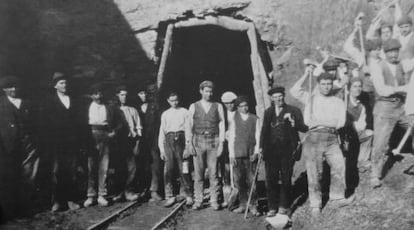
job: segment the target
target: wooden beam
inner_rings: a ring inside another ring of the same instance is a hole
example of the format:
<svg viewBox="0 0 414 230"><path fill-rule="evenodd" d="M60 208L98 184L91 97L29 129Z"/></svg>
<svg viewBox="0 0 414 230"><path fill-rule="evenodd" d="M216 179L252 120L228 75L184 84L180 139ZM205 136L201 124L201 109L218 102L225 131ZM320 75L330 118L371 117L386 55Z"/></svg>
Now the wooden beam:
<svg viewBox="0 0 414 230"><path fill-rule="evenodd" d="M166 64L168 58L170 47L171 47L173 30L174 28L174 24L169 24L166 30L166 34L165 36L163 49L161 57L160 64L157 76L157 84L159 90L160 88L163 80Z"/></svg>

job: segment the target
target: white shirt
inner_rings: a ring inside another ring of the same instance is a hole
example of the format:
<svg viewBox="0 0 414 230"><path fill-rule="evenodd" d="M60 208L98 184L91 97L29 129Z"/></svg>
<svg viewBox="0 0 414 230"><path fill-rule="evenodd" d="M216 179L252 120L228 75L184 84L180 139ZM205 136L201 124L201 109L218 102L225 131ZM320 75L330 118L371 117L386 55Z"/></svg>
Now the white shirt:
<svg viewBox="0 0 414 230"><path fill-rule="evenodd" d="M18 109L20 109L21 104L22 100L19 98L14 98L7 96L8 100Z"/></svg>
<svg viewBox="0 0 414 230"><path fill-rule="evenodd" d="M410 40L413 35L413 32L411 32L406 36L399 35L401 36L399 36L399 40L401 44L401 50L405 50L406 49L408 44Z"/></svg>
<svg viewBox="0 0 414 230"><path fill-rule="evenodd" d="M135 108L128 106L120 106L120 108L124 115L130 129L129 135L127 136L133 137L140 136L140 131L138 131L142 129L141 123L138 112Z"/></svg>
<svg viewBox="0 0 414 230"><path fill-rule="evenodd" d="M97 104L96 102L92 102L89 108L89 124L92 125L106 125L108 124L107 119L107 113L105 105L101 104Z"/></svg>
<svg viewBox="0 0 414 230"><path fill-rule="evenodd" d="M62 103L65 107L67 109L69 109L70 105L70 100L69 96L65 95L64 95L57 93L58 97Z"/></svg>
<svg viewBox="0 0 414 230"><path fill-rule="evenodd" d="M190 129L190 119L188 110L184 108L169 108L169 109L163 112L161 116L161 121L158 142L159 148L161 152L165 152L164 145L166 133L173 132L184 131L185 133L186 140L189 140L191 138Z"/></svg>

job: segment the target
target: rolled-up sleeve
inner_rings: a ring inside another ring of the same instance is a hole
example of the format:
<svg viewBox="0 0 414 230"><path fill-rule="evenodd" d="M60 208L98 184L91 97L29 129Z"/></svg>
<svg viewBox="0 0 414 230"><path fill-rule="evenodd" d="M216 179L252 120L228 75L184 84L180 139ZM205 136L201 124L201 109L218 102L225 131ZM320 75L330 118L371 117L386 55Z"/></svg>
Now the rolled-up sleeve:
<svg viewBox="0 0 414 230"><path fill-rule="evenodd" d="M372 79L374 86L375 89L378 94L378 95L386 97L391 95L395 93L395 89L394 87L385 85L384 78L381 67L378 63L372 63L370 66L370 71L372 78Z"/></svg>

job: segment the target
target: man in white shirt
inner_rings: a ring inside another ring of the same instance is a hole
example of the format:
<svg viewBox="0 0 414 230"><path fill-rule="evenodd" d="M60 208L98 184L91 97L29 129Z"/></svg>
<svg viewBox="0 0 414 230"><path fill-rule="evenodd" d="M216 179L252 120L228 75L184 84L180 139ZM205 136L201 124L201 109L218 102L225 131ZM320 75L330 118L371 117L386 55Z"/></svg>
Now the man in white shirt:
<svg viewBox="0 0 414 230"><path fill-rule="evenodd" d="M324 158L330 167L331 175L331 179L329 199L336 205L341 206L346 205L353 201L354 196L347 199L345 197L345 163L338 139L338 130L345 125L346 115L345 103L340 99L332 94L334 76L328 73L321 74L317 79L318 85L317 85L319 93L312 94L305 91L302 86L308 76L312 76L313 66L307 66L305 70L305 74L295 83L290 92L293 96L305 104L304 117L304 122L310 128L304 141L303 150L306 165L311 212L314 217L318 217L322 207L322 197L320 179L323 172L323 163Z"/></svg>
<svg viewBox="0 0 414 230"><path fill-rule="evenodd" d="M221 207L218 200L219 189L220 190L217 172L217 159L221 156L223 149L223 143L225 139L225 122L224 113L222 105L216 102L212 102L212 98L214 85L211 81L203 81L200 85L201 100L198 101L190 105L189 111L192 122L191 126L193 135L192 142L193 140L194 152L195 156L193 158L195 174L194 190L195 196L195 202L193 206L194 211L202 208L204 185L204 174L207 165L210 185L210 199L211 207L215 210L219 210Z"/></svg>
<svg viewBox="0 0 414 230"><path fill-rule="evenodd" d="M173 193L174 191L174 185L177 179L176 176L179 176L180 180L180 190L185 194L183 194L186 198L186 205L189 206L193 204L193 201L191 191L191 176L187 173L183 173L183 161L186 160L183 155L185 147L190 144L191 137L190 124L190 117L187 109L178 106L179 102L178 94L174 93L170 93L166 101L170 104L170 108L162 113L161 118L161 122L159 134L158 144L160 151L161 159L165 161L164 172L165 195L166 199L165 207L171 207L176 202L176 198ZM174 173L178 170L178 175Z"/></svg>
<svg viewBox="0 0 414 230"><path fill-rule="evenodd" d="M412 25L413 23L411 17L407 15L401 15L401 16L397 21L398 26L400 31L398 38L401 44L400 56L400 60L414 58L414 36L412 30Z"/></svg>
<svg viewBox="0 0 414 230"><path fill-rule="evenodd" d="M372 78L377 95L377 100L373 111L374 117L374 136L372 158L371 163L371 184L373 188L380 187L383 176L383 167L387 158L389 148L388 144L393 130L396 125L407 127L408 121L404 111L404 105L407 88L407 81L410 77L406 74L414 69L414 59L399 60L399 53L401 45L397 39L391 39L383 43L384 52L385 50L386 59L370 67L371 74L376 77Z"/></svg>
<svg viewBox="0 0 414 230"><path fill-rule="evenodd" d="M126 175L122 175L121 182L122 180L122 192L112 200L116 201L120 201L124 198L129 201L133 201L138 199L139 195L133 191L136 189L136 174L137 168L136 157L139 153L138 146L139 148L139 139L142 135L142 127L139 115L137 110L133 107L127 105L128 91L126 86L120 86L116 88L116 104L118 108L122 111L124 120L128 124L117 136L118 143L119 147L119 155L116 156L119 160L120 165L117 165L121 168L126 167Z"/></svg>

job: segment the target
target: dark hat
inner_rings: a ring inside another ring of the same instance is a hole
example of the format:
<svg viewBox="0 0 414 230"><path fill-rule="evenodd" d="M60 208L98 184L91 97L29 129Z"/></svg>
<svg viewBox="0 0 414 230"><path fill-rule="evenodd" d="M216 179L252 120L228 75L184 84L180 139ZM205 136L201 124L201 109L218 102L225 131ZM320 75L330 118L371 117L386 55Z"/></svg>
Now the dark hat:
<svg viewBox="0 0 414 230"><path fill-rule="evenodd" d="M104 89L103 85L99 83L95 83L97 84L93 84L90 88L90 92L91 94L95 94L99 92L103 93Z"/></svg>
<svg viewBox="0 0 414 230"><path fill-rule="evenodd" d="M60 72L56 72L53 74L52 81L52 86L55 86L58 81L63 80L67 80L67 78L65 74Z"/></svg>
<svg viewBox="0 0 414 230"><path fill-rule="evenodd" d="M10 75L9 76L5 76L5 77L0 79L0 87L4 89L7 88L18 87L20 86L20 82L18 78L16 76Z"/></svg>
<svg viewBox="0 0 414 230"><path fill-rule="evenodd" d="M274 87L268 91L268 95L271 96L276 93L280 93L285 94L285 88L280 86L276 86Z"/></svg>
<svg viewBox="0 0 414 230"><path fill-rule="evenodd" d="M334 58L330 58L323 64L323 68L326 72L327 71L337 70L337 68L339 65L338 61Z"/></svg>
<svg viewBox="0 0 414 230"><path fill-rule="evenodd" d="M214 88L214 85L212 81L210 81L206 80L206 81L201 82L199 87L200 89L201 90L206 87L213 88Z"/></svg>
<svg viewBox="0 0 414 230"><path fill-rule="evenodd" d="M380 39L370 39L366 41L365 47L368 52L375 50L380 49L382 45L382 40Z"/></svg>
<svg viewBox="0 0 414 230"><path fill-rule="evenodd" d="M317 82L320 82L322 80L332 80L332 82L335 78L334 75L330 74L331 73L323 72L325 73L321 73L317 78Z"/></svg>
<svg viewBox="0 0 414 230"><path fill-rule="evenodd" d="M384 40L383 47L384 52L392 51L393 50L399 50L401 48L401 44L398 40L394 39L390 39L385 41Z"/></svg>
<svg viewBox="0 0 414 230"><path fill-rule="evenodd" d="M146 91L146 87L145 87L141 85L137 87L137 93L145 91L144 92Z"/></svg>
<svg viewBox="0 0 414 230"><path fill-rule="evenodd" d="M389 28L392 32L394 25L391 23L389 22L385 22L380 25L380 29L385 28Z"/></svg>
<svg viewBox="0 0 414 230"><path fill-rule="evenodd" d="M117 87L116 87L115 91L117 94L121 91L127 91L127 87L125 85L121 85Z"/></svg>
<svg viewBox="0 0 414 230"><path fill-rule="evenodd" d="M149 93L156 93L158 89L157 85L155 84L151 84L147 86L146 91Z"/></svg>
<svg viewBox="0 0 414 230"><path fill-rule="evenodd" d="M248 103L248 99L247 96L240 96L236 98L234 102L234 103L236 107L240 105L240 104L244 102Z"/></svg>
<svg viewBox="0 0 414 230"><path fill-rule="evenodd" d="M411 17L405 14L401 16L397 21L397 25L400 26L405 25L403 24L408 24L412 25L412 21Z"/></svg>

